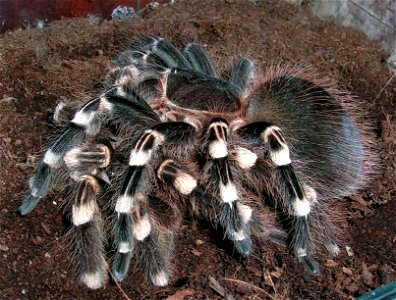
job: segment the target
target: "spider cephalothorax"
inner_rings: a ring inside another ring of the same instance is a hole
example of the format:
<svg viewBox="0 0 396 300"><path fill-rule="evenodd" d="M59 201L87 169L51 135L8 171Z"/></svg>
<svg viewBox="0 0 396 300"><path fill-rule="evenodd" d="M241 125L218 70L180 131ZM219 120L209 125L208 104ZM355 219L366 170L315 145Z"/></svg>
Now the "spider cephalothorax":
<svg viewBox="0 0 396 300"><path fill-rule="evenodd" d="M253 239L279 241L285 236L266 206L270 203L279 208L288 222L290 247L311 273L317 274L320 268L312 255L318 248L336 256L339 252L325 205L332 200L355 191L367 177L371 157L369 133L365 125L356 118L356 106L352 97L333 88L322 79L321 86L310 72L292 68L287 69L273 66L263 75L255 75L253 63L244 57L236 62L226 79L219 78L204 49L198 44L189 44L182 53L165 39L150 37L134 43L114 61L115 68L107 76L108 90L76 109L60 104L55 111L55 120L64 125L61 133L50 145L38 167L31 183L31 191L19 209L24 216L32 211L40 199L46 196L53 185L71 188L74 199L70 207L72 228L81 281L91 288L99 288L107 279L107 261L104 249L105 240L112 240L116 254L112 262L112 271L116 279L121 281L126 276L131 258L135 257L154 285L165 286L170 280L170 262L174 240L184 212L189 211L210 221L214 227L221 229L242 256L248 256L252 251ZM108 215L112 216L112 236L106 237L103 230Z"/></svg>

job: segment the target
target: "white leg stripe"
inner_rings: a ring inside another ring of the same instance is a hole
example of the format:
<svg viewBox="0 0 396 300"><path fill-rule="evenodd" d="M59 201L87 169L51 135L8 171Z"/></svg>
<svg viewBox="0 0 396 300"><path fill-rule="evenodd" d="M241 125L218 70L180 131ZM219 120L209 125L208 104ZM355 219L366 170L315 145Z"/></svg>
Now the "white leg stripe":
<svg viewBox="0 0 396 300"><path fill-rule="evenodd" d="M147 151L141 151L143 150L137 151L133 150L131 153L129 161L129 165L132 166L143 166L147 164L151 156L152 151L151 150Z"/></svg>
<svg viewBox="0 0 396 300"><path fill-rule="evenodd" d="M126 242L121 242L118 247L118 252L121 253L127 253L132 251L132 247L131 247L130 243Z"/></svg>
<svg viewBox="0 0 396 300"><path fill-rule="evenodd" d="M60 119L60 113L66 105L65 103L61 101L61 102L58 103L55 109L54 116L55 117L53 117L56 122L59 122L60 121L59 117Z"/></svg>
<svg viewBox="0 0 396 300"><path fill-rule="evenodd" d="M151 230L151 224L147 215L146 215L141 219L140 219L138 223L135 224L133 230L133 234L137 240L142 241L150 234Z"/></svg>
<svg viewBox="0 0 396 300"><path fill-rule="evenodd" d="M307 256L307 250L303 248L299 248L297 251L297 256L299 257L303 257Z"/></svg>
<svg viewBox="0 0 396 300"><path fill-rule="evenodd" d="M92 122L96 114L97 113L93 111L89 112L84 112L83 110L79 110L75 115L71 122L77 125L81 126L85 128L89 127L89 126Z"/></svg>
<svg viewBox="0 0 396 300"><path fill-rule="evenodd" d="M226 157L228 154L227 145L225 141L223 140L215 140L217 141L212 141L209 145L209 154L212 159L217 159Z"/></svg>
<svg viewBox="0 0 396 300"><path fill-rule="evenodd" d="M243 240L247 237L246 236L243 230L239 230L239 231L233 233L233 236L234 240L239 241Z"/></svg>
<svg viewBox="0 0 396 300"><path fill-rule="evenodd" d="M75 205L72 206L72 221L75 226L78 226L86 223L92 220L94 213L95 209L95 205L93 201L90 201L90 202L79 206Z"/></svg>
<svg viewBox="0 0 396 300"><path fill-rule="evenodd" d="M85 273L80 276L80 279L88 288L93 289L97 289L101 287L102 287L106 280L106 277L102 275L99 271L97 271L93 273Z"/></svg>
<svg viewBox="0 0 396 300"><path fill-rule="evenodd" d="M277 151L271 151L270 153L270 157L273 163L278 166L282 166L291 164L289 149L286 145L283 145L283 147L281 150Z"/></svg>
<svg viewBox="0 0 396 300"><path fill-rule="evenodd" d="M132 82L133 78L131 75L125 72L126 73L124 73L120 76L119 76L115 82L116 84L122 86L120 85L125 85L129 83L127 82Z"/></svg>
<svg viewBox="0 0 396 300"><path fill-rule="evenodd" d="M220 184L220 195L224 203L225 202L230 203L237 200L238 198L237 191L235 185L231 183L229 183L226 185Z"/></svg>
<svg viewBox="0 0 396 300"><path fill-rule="evenodd" d="M61 155L55 153L50 149L48 150L47 150L44 156L43 162L45 163L52 168L56 168L59 164L61 160Z"/></svg>
<svg viewBox="0 0 396 300"><path fill-rule="evenodd" d="M312 203L318 202L317 201L317 194L315 190L310 186L306 185L304 185L304 189L305 197Z"/></svg>
<svg viewBox="0 0 396 300"><path fill-rule="evenodd" d="M154 275L152 275L150 276L153 284L156 286L165 286L167 285L169 280L168 275L163 271L161 271Z"/></svg>
<svg viewBox="0 0 396 300"><path fill-rule="evenodd" d="M178 172L174 182L175 187L181 194L185 195L189 195L196 188L197 184L197 182L195 178L188 174L183 172Z"/></svg>
<svg viewBox="0 0 396 300"><path fill-rule="evenodd" d="M78 148L73 148L65 154L64 159L64 161L67 167L70 168L75 168L79 166L80 164L80 160L79 162L78 157L81 153L81 150Z"/></svg>
<svg viewBox="0 0 396 300"><path fill-rule="evenodd" d="M134 204L134 198L126 195L122 195L118 197L116 204L115 211L119 213L129 213L131 210Z"/></svg>
<svg viewBox="0 0 396 300"><path fill-rule="evenodd" d="M238 209L239 209L239 213L242 219L242 221L246 224L250 221L252 214L253 210L249 206L239 203L237 203Z"/></svg>
<svg viewBox="0 0 396 300"><path fill-rule="evenodd" d="M117 95L125 97L126 95L127 97L127 94L124 90L122 86L118 86L116 91Z"/></svg>
<svg viewBox="0 0 396 300"><path fill-rule="evenodd" d="M311 207L310 202L306 199L300 200L302 199L295 199L295 200L293 204L295 216L306 216L310 213Z"/></svg>
<svg viewBox="0 0 396 300"><path fill-rule="evenodd" d="M111 112L113 109L113 105L107 98L103 96L104 97L100 97L100 107L101 111L106 111Z"/></svg>
<svg viewBox="0 0 396 300"><path fill-rule="evenodd" d="M248 169L252 167L253 167L257 160L257 155L251 151L245 148L241 147L237 147L235 150L235 158L239 166L243 169Z"/></svg>

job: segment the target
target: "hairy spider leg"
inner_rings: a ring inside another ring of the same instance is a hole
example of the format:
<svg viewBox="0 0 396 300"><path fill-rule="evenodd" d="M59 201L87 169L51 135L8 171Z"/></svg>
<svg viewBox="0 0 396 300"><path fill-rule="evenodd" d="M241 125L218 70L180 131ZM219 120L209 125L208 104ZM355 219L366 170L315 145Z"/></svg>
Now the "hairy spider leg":
<svg viewBox="0 0 396 300"><path fill-rule="evenodd" d="M44 156L37 169L32 179L31 190L29 194L24 199L19 209L21 215L27 215L35 208L39 201L47 195L51 187L51 182L54 177L55 172L59 171L63 164L62 158L68 149L82 142L85 138L85 129L72 123L65 128L64 127L62 134L51 143L49 149L45 152Z"/></svg>
<svg viewBox="0 0 396 300"><path fill-rule="evenodd" d="M127 173L123 181L121 191L116 200L114 222L117 252L113 266L113 271L118 281L123 280L127 272L130 260L132 256L133 246L135 242L139 243L139 252L148 254L152 259L145 259L140 262L148 274L153 284L160 286L166 285L170 277L170 268L164 266L170 265L170 249L173 239L173 234L166 235L158 230L154 227L155 223L152 219L148 211L149 207L146 203L151 191L150 183L146 179L148 169L150 166L150 162L158 147L162 145L181 143L190 141L195 130L192 125L182 122L168 122L166 123L160 123L145 131L136 143L129 157L129 165ZM175 182L182 184L177 187L184 192L192 187L190 182L186 183L176 177ZM164 247L159 247L154 241L160 239ZM187 178L185 173L178 174ZM196 180L191 177L189 180Z"/></svg>
<svg viewBox="0 0 396 300"><path fill-rule="evenodd" d="M104 252L104 235L103 222L96 200L101 192L100 182L93 176L89 175L85 175L80 177L74 204L72 207L72 220L73 226L72 231L73 233L74 245L78 263L79 278L86 286L92 289L100 288L107 280L107 265Z"/></svg>
<svg viewBox="0 0 396 300"><path fill-rule="evenodd" d="M267 146L269 158L277 168L282 183L286 188L288 192L287 199L282 198L280 199L283 203L282 207L286 210L287 215L292 218L292 234L291 246L300 262L304 262L308 268L311 274L316 275L319 273L319 265L309 254L310 226L310 213L314 203L316 202L316 194L314 190L307 186L306 189L310 189L309 198L307 196L302 183L298 176L294 170L290 156L290 151L280 128L265 122L252 123L238 129L238 133L245 138L254 135L258 136Z"/></svg>
<svg viewBox="0 0 396 300"><path fill-rule="evenodd" d="M246 227L247 222L251 219L252 210L248 206L239 204L239 197L237 187L234 181L233 174L230 165L228 143L229 127L227 121L221 118L215 118L211 120L206 133L207 145L206 151L208 162L211 166L211 174L215 184L215 197L213 207L216 212L215 220L212 220L224 229L226 237L234 243L236 249L241 255L246 256L250 254L252 246L252 241Z"/></svg>
<svg viewBox="0 0 396 300"><path fill-rule="evenodd" d="M120 64L124 62L132 62L133 65L142 67L147 65L160 66L172 68L178 67L184 69L190 69L191 66L187 59L182 55L178 49L173 46L170 42L163 38L157 37L147 37L149 38L144 38L132 44L129 49L118 58L116 62ZM131 57L128 59L127 57Z"/></svg>
<svg viewBox="0 0 396 300"><path fill-rule="evenodd" d="M235 62L231 71L230 82L231 82L237 86L243 91L248 91L250 86L253 81L255 77L255 70L253 62L250 59L246 58L241 58Z"/></svg>
<svg viewBox="0 0 396 300"><path fill-rule="evenodd" d="M183 50L183 54L187 59L190 62L192 69L196 71L207 75L212 77L216 77L216 73L215 68L212 62L208 56L208 55L204 49L200 44L193 43L189 43Z"/></svg>

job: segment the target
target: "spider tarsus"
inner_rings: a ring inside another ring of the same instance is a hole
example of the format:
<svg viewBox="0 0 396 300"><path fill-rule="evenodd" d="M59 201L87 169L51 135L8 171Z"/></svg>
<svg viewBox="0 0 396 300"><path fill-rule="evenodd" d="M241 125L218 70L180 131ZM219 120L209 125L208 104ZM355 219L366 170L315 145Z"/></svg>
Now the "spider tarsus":
<svg viewBox="0 0 396 300"><path fill-rule="evenodd" d="M113 263L112 268L112 272L116 280L120 282L123 281L125 277L128 272L131 259L132 259L133 255L132 251L129 252L121 253L120 252L116 253Z"/></svg>
<svg viewBox="0 0 396 300"><path fill-rule="evenodd" d="M26 196L22 203L23 204L19 207L19 211L22 216L24 216L30 213L37 205L40 199L40 198L32 196L30 193L28 196Z"/></svg>
<svg viewBox="0 0 396 300"><path fill-rule="evenodd" d="M250 237L246 236L244 239L240 240L235 240L234 238L233 243L235 248L242 257L247 257L251 254L252 250L252 241Z"/></svg>
<svg viewBox="0 0 396 300"><path fill-rule="evenodd" d="M187 59L190 63L192 67L195 71L200 72L207 75L212 77L216 77L216 72L212 62L211 61L203 47L199 44L194 43L190 43L183 49L183 54Z"/></svg>
<svg viewBox="0 0 396 300"><path fill-rule="evenodd" d="M253 62L250 59L246 58L241 58L235 62L231 72L230 81L240 88L243 91L247 91L249 87L252 83L254 79L255 75L255 70Z"/></svg>
<svg viewBox="0 0 396 300"><path fill-rule="evenodd" d="M307 256L300 257L299 259L304 265L306 269L306 273L307 271L309 275L314 276L319 276L320 274L320 264L314 259L310 256L306 255Z"/></svg>
<svg viewBox="0 0 396 300"><path fill-rule="evenodd" d="M168 274L164 271L160 271L154 274L150 274L150 277L153 284L157 286L162 287L167 285L169 281L169 274Z"/></svg>

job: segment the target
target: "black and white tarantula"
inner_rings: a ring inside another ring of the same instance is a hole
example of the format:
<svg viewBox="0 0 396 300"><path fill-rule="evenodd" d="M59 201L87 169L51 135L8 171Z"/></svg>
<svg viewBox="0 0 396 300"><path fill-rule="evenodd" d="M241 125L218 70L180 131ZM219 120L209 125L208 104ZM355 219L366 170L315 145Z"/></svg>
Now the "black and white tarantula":
<svg viewBox="0 0 396 300"><path fill-rule="evenodd" d="M38 166L31 183L31 190L19 209L22 215L30 213L52 188L70 189L74 199L70 206L72 230L80 279L89 288L99 288L107 281L108 269L105 248L107 240L112 240L115 254L112 260L112 272L117 280L123 281L133 257L154 285L161 286L168 284L171 276L170 262L177 231L186 211L208 220L230 240L241 257L252 253L253 239L277 241L283 237L283 228L287 229L290 248L312 274L319 273L319 264L312 256L322 250L336 256L340 251L333 233L328 205L338 198L356 191L367 179L372 159L370 130L359 118L356 101L345 92L341 92L309 70L271 66L264 74L256 74L252 61L246 58L237 60L228 74L220 77L202 46L191 42L180 52L164 38L148 37L136 41L114 61L115 68L107 75L108 89L76 109L60 103L55 112L55 120L64 126L58 137L53 140ZM278 226L268 212L269 203L283 216L283 226ZM111 234L105 234L106 223L111 223Z"/></svg>

